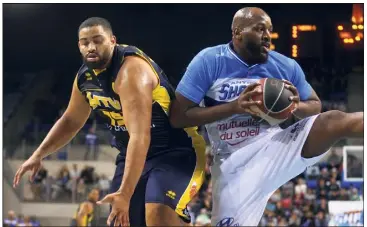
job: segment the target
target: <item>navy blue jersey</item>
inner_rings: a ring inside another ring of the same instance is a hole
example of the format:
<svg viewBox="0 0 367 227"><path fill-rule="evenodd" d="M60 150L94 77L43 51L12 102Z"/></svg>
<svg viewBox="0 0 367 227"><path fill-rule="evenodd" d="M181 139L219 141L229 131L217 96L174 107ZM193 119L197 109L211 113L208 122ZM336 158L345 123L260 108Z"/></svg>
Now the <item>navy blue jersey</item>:
<svg viewBox="0 0 367 227"><path fill-rule="evenodd" d="M112 60L109 67L98 71L89 68L83 64L79 70L77 76L77 85L79 89L85 97L93 111L96 113L99 122L103 122L116 138L116 146L120 151L120 158L124 159L126 155L126 150L129 139L129 135L124 121L123 108L121 105L119 96L114 89L115 80L121 67L124 63L125 58L129 56L136 56L141 58L149 64L159 80L157 87L153 91L151 133L151 143L149 149L147 158L179 149L194 149L203 153L205 149L205 143L203 139L197 132L197 127L193 127L184 129L175 129L171 127L168 116L170 103L174 96L174 90L161 68L148 56L136 47L127 45L116 45L114 49Z"/></svg>

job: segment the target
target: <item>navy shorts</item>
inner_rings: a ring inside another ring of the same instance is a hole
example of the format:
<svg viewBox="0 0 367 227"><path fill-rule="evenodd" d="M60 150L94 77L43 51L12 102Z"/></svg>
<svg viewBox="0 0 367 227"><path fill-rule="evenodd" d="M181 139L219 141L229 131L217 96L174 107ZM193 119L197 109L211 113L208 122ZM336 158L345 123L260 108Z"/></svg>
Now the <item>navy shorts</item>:
<svg viewBox="0 0 367 227"><path fill-rule="evenodd" d="M145 203L157 203L164 204L170 207L186 222L190 222L190 217L186 208L192 198L198 191L204 181L205 155L204 151L195 152L195 149L175 150L168 153L157 156L147 160L141 177L130 202L130 212L129 217L131 226L146 226L145 219ZM120 187L125 166L124 160L117 164L115 174L112 181L111 188L111 193L116 192Z"/></svg>

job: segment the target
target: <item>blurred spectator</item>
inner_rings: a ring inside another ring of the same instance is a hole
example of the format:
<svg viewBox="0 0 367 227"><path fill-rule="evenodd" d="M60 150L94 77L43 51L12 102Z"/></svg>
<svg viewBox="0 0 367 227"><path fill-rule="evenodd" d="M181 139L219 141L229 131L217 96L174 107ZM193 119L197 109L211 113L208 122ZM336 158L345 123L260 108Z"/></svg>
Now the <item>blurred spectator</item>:
<svg viewBox="0 0 367 227"><path fill-rule="evenodd" d="M318 165L315 165L308 167L305 174L306 175L306 179L312 180L317 179L320 175L320 170Z"/></svg>
<svg viewBox="0 0 367 227"><path fill-rule="evenodd" d="M308 227L315 226L315 221L313 217L313 213L311 211L307 211L301 220L301 226L304 227Z"/></svg>
<svg viewBox="0 0 367 227"><path fill-rule="evenodd" d="M270 198L270 201L274 203L276 203L280 201L281 199L281 194L280 189L277 189L272 195Z"/></svg>
<svg viewBox="0 0 367 227"><path fill-rule="evenodd" d="M321 198L319 197L326 197L328 193L329 189L326 185L325 180L323 179L319 179L317 189L317 193L316 191L317 197Z"/></svg>
<svg viewBox="0 0 367 227"><path fill-rule="evenodd" d="M78 179L80 175L80 173L79 173L77 164L73 164L72 167L72 169L70 171L70 175L71 179Z"/></svg>
<svg viewBox="0 0 367 227"><path fill-rule="evenodd" d="M336 182L336 178L331 178L329 188L330 193L329 196L329 200L337 200L339 196L340 187L338 183Z"/></svg>
<svg viewBox="0 0 367 227"><path fill-rule="evenodd" d="M34 226L32 222L31 221L30 217L28 216L24 216L23 221L16 226L22 227L25 226L27 227L31 227Z"/></svg>
<svg viewBox="0 0 367 227"><path fill-rule="evenodd" d="M200 214L196 217L195 222L195 226L211 226L211 220L208 214L208 211L204 208L200 210Z"/></svg>
<svg viewBox="0 0 367 227"><path fill-rule="evenodd" d="M303 205L304 201L304 195L302 194L295 194L294 198L294 202L293 203L295 207L299 208Z"/></svg>
<svg viewBox="0 0 367 227"><path fill-rule="evenodd" d="M8 215L6 219L4 220L4 224L8 225L10 227L16 227L18 223L18 220L17 220L15 212L13 210L9 210L11 211L8 211Z"/></svg>
<svg viewBox="0 0 367 227"><path fill-rule="evenodd" d="M282 202L277 202L276 205L274 213L276 216L283 216L284 214L284 210L282 206Z"/></svg>
<svg viewBox="0 0 367 227"><path fill-rule="evenodd" d="M341 156L337 154L335 148L331 148L330 152L330 156L329 154L327 161L331 164L339 164L341 162L342 158Z"/></svg>
<svg viewBox="0 0 367 227"><path fill-rule="evenodd" d="M85 160L88 160L91 153L92 155L92 160L97 160L98 154L98 137L95 132L95 128L93 125L91 128L90 126L89 132L86 134L85 139L86 147Z"/></svg>
<svg viewBox="0 0 367 227"><path fill-rule="evenodd" d="M288 223L285 217L281 217L279 222L278 225L279 226L288 226Z"/></svg>
<svg viewBox="0 0 367 227"><path fill-rule="evenodd" d="M358 193L358 189L354 188L351 188L350 191L350 200L353 201L360 201L361 199L361 198Z"/></svg>
<svg viewBox="0 0 367 227"><path fill-rule="evenodd" d="M69 184L70 178L70 174L67 166L65 165L63 165L60 170L56 179L56 181L52 186L53 191L51 197L54 201L60 194L60 193L65 192L68 190L67 187Z"/></svg>
<svg viewBox="0 0 367 227"><path fill-rule="evenodd" d="M283 193L281 203L282 205L281 206L285 209L290 209L292 206L292 196L293 192L292 194L288 189L287 191L283 191Z"/></svg>
<svg viewBox="0 0 367 227"><path fill-rule="evenodd" d="M323 199L320 199L320 204L317 206L316 211L319 212L321 211L325 213L328 213L328 207L327 200L325 198L321 198Z"/></svg>
<svg viewBox="0 0 367 227"><path fill-rule="evenodd" d="M93 187L95 183L94 167L91 167L86 165L82 170L80 174L80 178L82 179L87 191L90 192Z"/></svg>
<svg viewBox="0 0 367 227"><path fill-rule="evenodd" d="M289 223L288 221L289 226L300 226L300 221L301 223L300 217L296 214L299 212L293 211L289 219Z"/></svg>
<svg viewBox="0 0 367 227"><path fill-rule="evenodd" d="M325 216L325 213L321 211L319 212L318 212L316 217L315 220L315 226L318 227L323 227L328 226L328 222Z"/></svg>
<svg viewBox="0 0 367 227"><path fill-rule="evenodd" d="M316 199L316 195L312 189L310 188L308 188L306 193L304 197L305 200L308 201L314 201Z"/></svg>
<svg viewBox="0 0 367 227"><path fill-rule="evenodd" d="M324 167L321 172L321 174L320 178L324 180L325 181L329 179L329 172L327 168L325 167Z"/></svg>
<svg viewBox="0 0 367 227"><path fill-rule="evenodd" d="M110 187L110 182L107 177L106 175L102 174L100 178L98 183L100 191L101 196L102 198L107 194L108 194Z"/></svg>
<svg viewBox="0 0 367 227"><path fill-rule="evenodd" d="M337 182L341 180L340 177L340 175L338 173L337 167L336 169L335 167L331 169L331 174L330 178L335 178Z"/></svg>
<svg viewBox="0 0 367 227"><path fill-rule="evenodd" d="M40 169L36 175L31 185L31 189L33 193L36 200L42 199L42 193L41 193L43 189L43 185L45 180L48 175L48 171L42 166L41 165Z"/></svg>
<svg viewBox="0 0 367 227"><path fill-rule="evenodd" d="M306 193L307 189L307 185L306 185L304 180L301 178L299 178L297 182L297 185L295 187L295 194L300 194L304 195Z"/></svg>
<svg viewBox="0 0 367 227"><path fill-rule="evenodd" d="M73 164L72 167L72 168L69 172L70 176L70 180L67 186L68 190L72 191L74 194L77 190L77 185L79 180L80 174L79 170L78 172L78 168L77 164Z"/></svg>
<svg viewBox="0 0 367 227"><path fill-rule="evenodd" d="M349 196L346 190L347 189L341 188L339 195L339 196L338 200L345 201L350 200Z"/></svg>
<svg viewBox="0 0 367 227"><path fill-rule="evenodd" d="M35 227L39 227L40 225L39 221L34 218L32 218L28 216L24 216L21 214L18 215L18 217L17 219L15 213L13 210L9 210L8 213L8 217L5 219L4 220L3 226L6 227L30 226Z"/></svg>

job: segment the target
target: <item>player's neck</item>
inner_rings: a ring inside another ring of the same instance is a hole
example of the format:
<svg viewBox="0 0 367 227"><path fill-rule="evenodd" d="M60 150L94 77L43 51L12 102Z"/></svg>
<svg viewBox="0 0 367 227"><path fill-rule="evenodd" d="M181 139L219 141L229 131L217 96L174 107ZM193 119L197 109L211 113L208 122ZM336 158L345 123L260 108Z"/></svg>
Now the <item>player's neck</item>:
<svg viewBox="0 0 367 227"><path fill-rule="evenodd" d="M237 55L237 56L241 58L242 62L243 61L249 66L253 65L258 64L258 63L251 60L252 59L252 55L249 51L245 50L243 50L236 45L232 42L232 46L231 44L233 50Z"/></svg>

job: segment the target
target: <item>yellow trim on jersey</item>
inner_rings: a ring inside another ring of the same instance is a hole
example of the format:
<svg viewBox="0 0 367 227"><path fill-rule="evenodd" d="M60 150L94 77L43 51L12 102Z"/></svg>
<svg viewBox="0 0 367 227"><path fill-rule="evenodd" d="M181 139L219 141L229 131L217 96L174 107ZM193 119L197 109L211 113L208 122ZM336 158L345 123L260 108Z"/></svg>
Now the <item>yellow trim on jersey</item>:
<svg viewBox="0 0 367 227"><path fill-rule="evenodd" d="M190 128L185 128L186 133L191 137L193 146L196 154L196 164L193 175L186 189L180 199L176 207L175 211L181 216L189 220L189 217L183 212L187 205L191 200L193 195L191 190L194 186L197 194L202 185L205 179L205 161L206 163L205 151L206 147L205 142L202 136L197 133L197 127L192 127Z"/></svg>
<svg viewBox="0 0 367 227"><path fill-rule="evenodd" d="M151 59L146 58L143 54L143 53L140 49L136 48L141 52L139 53L140 52L136 52L136 54L148 63L156 76L158 80L158 81L156 89L159 85L160 87L160 78L158 73L152 64L153 60Z"/></svg>
<svg viewBox="0 0 367 227"><path fill-rule="evenodd" d="M167 114L169 110L170 102L171 102L169 94L166 88L162 86L157 86L153 91L153 102L158 102L159 104L163 109Z"/></svg>
<svg viewBox="0 0 367 227"><path fill-rule="evenodd" d="M106 68L102 69L93 69L94 74L97 76L101 73L107 70L106 69Z"/></svg>
<svg viewBox="0 0 367 227"><path fill-rule="evenodd" d="M152 64L153 60L149 57L148 58L144 56L143 51L136 47L135 48L139 51L134 53L136 54L136 55L146 61L149 65L153 71L156 76L158 80L157 86L154 88L153 93L154 95L154 90L155 90L160 87L160 79L159 74L156 70ZM122 44L117 44L120 46L124 47L128 47L130 45ZM112 82L112 87L113 91L117 94L114 87L114 82ZM125 60L125 58L124 56L121 63ZM153 97L153 101L154 103L154 99Z"/></svg>

